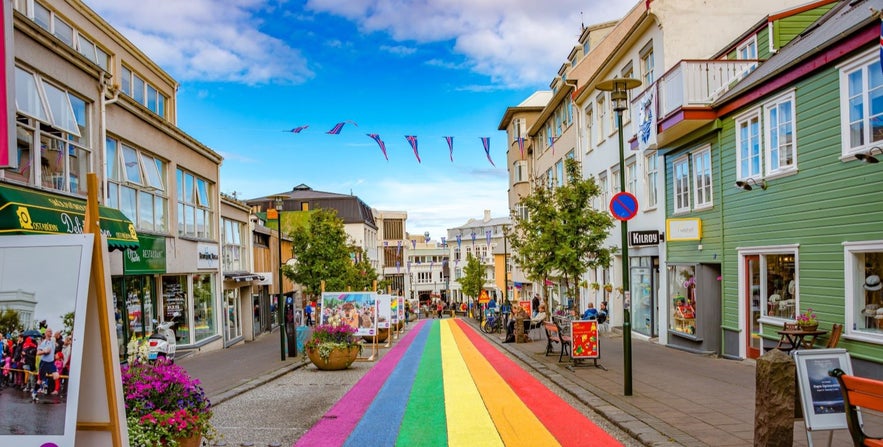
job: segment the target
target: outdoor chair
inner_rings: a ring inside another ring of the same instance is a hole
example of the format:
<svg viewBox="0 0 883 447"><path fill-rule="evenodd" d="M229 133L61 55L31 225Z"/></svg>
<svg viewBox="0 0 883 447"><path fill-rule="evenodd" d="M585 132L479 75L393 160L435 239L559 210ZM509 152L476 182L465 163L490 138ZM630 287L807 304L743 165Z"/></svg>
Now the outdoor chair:
<svg viewBox="0 0 883 447"><path fill-rule="evenodd" d="M878 412L883 411L883 381L849 375L839 368L835 368L828 373L838 380L844 404L848 429L855 446L866 446L883 447L883 437L872 437L864 431L858 410L860 408Z"/></svg>

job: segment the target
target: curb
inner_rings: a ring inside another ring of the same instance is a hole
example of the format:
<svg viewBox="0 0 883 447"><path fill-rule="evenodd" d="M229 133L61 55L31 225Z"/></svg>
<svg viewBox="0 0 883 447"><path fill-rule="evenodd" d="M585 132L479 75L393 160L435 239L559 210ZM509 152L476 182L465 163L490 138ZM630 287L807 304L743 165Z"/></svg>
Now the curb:
<svg viewBox="0 0 883 447"><path fill-rule="evenodd" d="M246 392L259 387L297 369L304 367L311 363L307 360L302 360L276 369L248 381L242 384L223 391L210 398L212 405L217 405L236 397Z"/></svg>

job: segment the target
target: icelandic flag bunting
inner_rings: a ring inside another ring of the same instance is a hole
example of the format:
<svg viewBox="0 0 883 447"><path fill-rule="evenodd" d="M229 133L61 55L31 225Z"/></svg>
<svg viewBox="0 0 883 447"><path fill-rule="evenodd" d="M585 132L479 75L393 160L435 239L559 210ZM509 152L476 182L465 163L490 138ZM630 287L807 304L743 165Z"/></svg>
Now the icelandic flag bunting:
<svg viewBox="0 0 883 447"><path fill-rule="evenodd" d="M441 238L441 243L443 247L446 247L446 237L441 237L440 240Z"/></svg>
<svg viewBox="0 0 883 447"><path fill-rule="evenodd" d="M474 231L471 234L472 244L473 248L475 246L476 234Z"/></svg>
<svg viewBox="0 0 883 447"><path fill-rule="evenodd" d="M386 160L388 161L388 158L386 149L385 144L381 139L378 134L368 133L370 134L365 134L374 140L377 143L381 150Z"/></svg>
<svg viewBox="0 0 883 447"><path fill-rule="evenodd" d="M399 240L397 246L396 255L397 257L400 255L402 246L402 242L403 241Z"/></svg>
<svg viewBox="0 0 883 447"><path fill-rule="evenodd" d="M418 163L421 163L421 161L418 150L418 146L417 137L412 135L406 135L405 137L411 146L417 159Z"/></svg>
<svg viewBox="0 0 883 447"><path fill-rule="evenodd" d="M444 138L447 143L449 148L450 158L451 162L453 162L453 136L445 136Z"/></svg>
<svg viewBox="0 0 883 447"><path fill-rule="evenodd" d="M416 249L416 240L414 239L411 240L412 244L412 248L415 249Z"/></svg>
<svg viewBox="0 0 883 447"><path fill-rule="evenodd" d="M554 143L556 139L554 136L550 136L549 139L549 145L551 148L553 156L555 151L554 147Z"/></svg>
<svg viewBox="0 0 883 447"><path fill-rule="evenodd" d="M309 127L308 125L303 125L305 126L299 126L294 128L287 132L289 132L297 134L301 132Z"/></svg>
<svg viewBox="0 0 883 447"><path fill-rule="evenodd" d="M350 123L357 126L356 122L350 121L346 121L344 122L340 122L335 125L332 129L326 132L326 134L331 134L336 135L340 134L341 131L343 127L346 123Z"/></svg>
<svg viewBox="0 0 883 447"><path fill-rule="evenodd" d="M483 137L479 138L481 139L487 158L491 165L495 167L495 165L491 158L490 153L489 143L490 137Z"/></svg>
<svg viewBox="0 0 883 447"><path fill-rule="evenodd" d="M523 137L519 137L517 140L518 144L520 150L521 158L524 159L524 144L525 140Z"/></svg>
<svg viewBox="0 0 883 447"><path fill-rule="evenodd" d="M459 250L461 246L461 236L459 233L456 237L456 238L458 249Z"/></svg>
<svg viewBox="0 0 883 447"><path fill-rule="evenodd" d="M881 24L880 41L880 60L881 68L883 68L883 15L880 16L881 20Z"/></svg>

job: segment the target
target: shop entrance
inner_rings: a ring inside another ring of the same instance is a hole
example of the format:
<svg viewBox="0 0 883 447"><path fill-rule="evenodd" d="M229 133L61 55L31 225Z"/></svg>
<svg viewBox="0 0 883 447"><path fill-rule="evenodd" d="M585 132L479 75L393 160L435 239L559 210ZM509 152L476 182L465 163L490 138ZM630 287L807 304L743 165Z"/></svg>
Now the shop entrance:
<svg viewBox="0 0 883 447"><path fill-rule="evenodd" d="M745 288L744 307L746 310L745 318L747 329L744 333L746 334L745 344L747 348L746 354L748 358L756 359L760 356L762 340L760 336L761 299L760 298L761 289L760 260L758 255L744 256Z"/></svg>

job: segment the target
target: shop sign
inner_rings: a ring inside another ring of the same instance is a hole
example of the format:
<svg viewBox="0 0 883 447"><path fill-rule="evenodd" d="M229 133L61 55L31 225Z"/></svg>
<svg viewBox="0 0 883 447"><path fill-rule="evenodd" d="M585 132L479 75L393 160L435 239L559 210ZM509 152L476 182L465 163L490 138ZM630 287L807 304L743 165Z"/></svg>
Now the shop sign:
<svg viewBox="0 0 883 447"><path fill-rule="evenodd" d="M139 244L139 249L124 250L124 273L128 275L133 274L161 274L166 272L166 241L165 237L142 234L138 236Z"/></svg>
<svg viewBox="0 0 883 447"><path fill-rule="evenodd" d="M649 231L633 231L629 232L629 242L631 246L638 246L659 245L660 241L660 235L659 231L655 230Z"/></svg>
<svg viewBox="0 0 883 447"><path fill-rule="evenodd" d="M701 229L702 231L701 219L697 218L682 218L678 219L666 219L666 233L668 242L677 241L697 241L701 239Z"/></svg>
<svg viewBox="0 0 883 447"><path fill-rule="evenodd" d="M197 247L198 256L197 261L197 269L219 269L219 249L217 244L199 243Z"/></svg>

